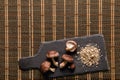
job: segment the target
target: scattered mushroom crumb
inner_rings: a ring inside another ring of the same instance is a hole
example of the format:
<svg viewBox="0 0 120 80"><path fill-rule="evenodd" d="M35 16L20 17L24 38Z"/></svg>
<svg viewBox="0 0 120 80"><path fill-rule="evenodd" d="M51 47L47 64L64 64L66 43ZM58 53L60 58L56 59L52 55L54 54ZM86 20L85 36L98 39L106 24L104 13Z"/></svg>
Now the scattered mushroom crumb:
<svg viewBox="0 0 120 80"><path fill-rule="evenodd" d="M84 64L88 66L92 66L93 64L98 65L99 64L100 56L100 48L99 50L96 46L89 44L88 44L83 48L81 49L79 55L80 53L80 58L83 64Z"/></svg>
<svg viewBox="0 0 120 80"><path fill-rule="evenodd" d="M77 52L78 55L80 52Z"/></svg>

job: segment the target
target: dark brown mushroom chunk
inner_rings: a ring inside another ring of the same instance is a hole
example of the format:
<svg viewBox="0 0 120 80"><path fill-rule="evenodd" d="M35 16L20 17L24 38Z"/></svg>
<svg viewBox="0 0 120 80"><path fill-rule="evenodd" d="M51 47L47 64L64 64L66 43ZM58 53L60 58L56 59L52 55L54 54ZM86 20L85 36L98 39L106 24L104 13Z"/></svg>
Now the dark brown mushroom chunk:
<svg viewBox="0 0 120 80"><path fill-rule="evenodd" d="M72 70L74 70L76 66L75 65L73 62L68 68Z"/></svg>
<svg viewBox="0 0 120 80"><path fill-rule="evenodd" d="M77 43L74 41L72 40L70 40L66 42L66 51L74 52L77 48Z"/></svg>
<svg viewBox="0 0 120 80"><path fill-rule="evenodd" d="M44 73L48 71L55 72L55 68L51 68L50 65L51 67L51 63L49 61L45 61L41 63L43 64L40 65L40 70Z"/></svg>
<svg viewBox="0 0 120 80"><path fill-rule="evenodd" d="M48 58L50 58L55 66L58 66L58 62L54 60L56 59L55 58L59 56L59 53L58 52L53 50L54 51L49 51L46 56Z"/></svg>
<svg viewBox="0 0 120 80"><path fill-rule="evenodd" d="M67 63L73 63L73 57L69 55L65 54L64 53L62 57L63 61L64 62L60 63L60 68L64 68L65 67Z"/></svg>

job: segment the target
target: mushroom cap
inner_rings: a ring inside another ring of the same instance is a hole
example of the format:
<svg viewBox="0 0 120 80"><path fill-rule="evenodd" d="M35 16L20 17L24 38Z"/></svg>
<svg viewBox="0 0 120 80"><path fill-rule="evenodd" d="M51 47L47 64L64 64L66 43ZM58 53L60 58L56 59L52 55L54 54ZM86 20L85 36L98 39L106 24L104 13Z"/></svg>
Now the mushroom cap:
<svg viewBox="0 0 120 80"><path fill-rule="evenodd" d="M77 48L77 43L75 41L71 40L70 40L66 42L66 47L68 50L72 50Z"/></svg>
<svg viewBox="0 0 120 80"><path fill-rule="evenodd" d="M73 61L73 57L69 55L65 54L63 54L62 59L70 63L74 62Z"/></svg>
<svg viewBox="0 0 120 80"><path fill-rule="evenodd" d="M44 61L44 63L43 61L40 67L40 68L43 73L48 71L50 67L51 63L48 61Z"/></svg>
<svg viewBox="0 0 120 80"><path fill-rule="evenodd" d="M60 56L58 55L60 54L56 51L52 50L53 51L48 51L47 56L46 54L47 58L52 58Z"/></svg>

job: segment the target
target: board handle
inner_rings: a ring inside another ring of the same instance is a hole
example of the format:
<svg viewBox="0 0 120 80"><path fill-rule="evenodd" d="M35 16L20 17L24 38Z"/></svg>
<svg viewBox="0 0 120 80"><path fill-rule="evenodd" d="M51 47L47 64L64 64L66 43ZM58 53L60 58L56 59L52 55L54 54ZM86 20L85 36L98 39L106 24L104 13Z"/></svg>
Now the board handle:
<svg viewBox="0 0 120 80"><path fill-rule="evenodd" d="M19 61L19 68L22 70L27 70L33 69L37 68L35 69L39 68L36 66L34 57L28 57L24 58L21 58Z"/></svg>

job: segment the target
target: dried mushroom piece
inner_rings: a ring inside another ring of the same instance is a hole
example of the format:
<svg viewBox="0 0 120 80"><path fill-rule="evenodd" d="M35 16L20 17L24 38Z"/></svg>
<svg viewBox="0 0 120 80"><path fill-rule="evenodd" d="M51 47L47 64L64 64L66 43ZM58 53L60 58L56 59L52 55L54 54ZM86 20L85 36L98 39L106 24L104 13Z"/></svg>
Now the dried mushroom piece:
<svg viewBox="0 0 120 80"><path fill-rule="evenodd" d="M76 66L75 65L73 62L72 64L69 65L71 66L68 66L69 69L74 70Z"/></svg>
<svg viewBox="0 0 120 80"><path fill-rule="evenodd" d="M51 63L49 61L45 61L41 63L43 64L40 65L40 70L44 73L48 71L55 72L55 68L51 68L50 65L51 67Z"/></svg>
<svg viewBox="0 0 120 80"><path fill-rule="evenodd" d="M64 68L65 67L67 63L73 63L73 57L69 55L65 54L64 53L62 57L63 61L64 62L60 63L60 68Z"/></svg>
<svg viewBox="0 0 120 80"><path fill-rule="evenodd" d="M66 51L73 52L77 49L77 43L75 41L71 40L70 40L66 42Z"/></svg>
<svg viewBox="0 0 120 80"><path fill-rule="evenodd" d="M51 50L53 51L49 51L46 56L46 57L51 59L54 65L58 67L58 63L59 62L55 61L55 58L59 56L59 53L57 51Z"/></svg>
<svg viewBox="0 0 120 80"><path fill-rule="evenodd" d="M85 47L80 50L79 55L80 53L80 58L83 64L88 65L86 66L91 66L95 64L95 65L99 64L100 56L100 49L93 45L89 44L88 43Z"/></svg>

